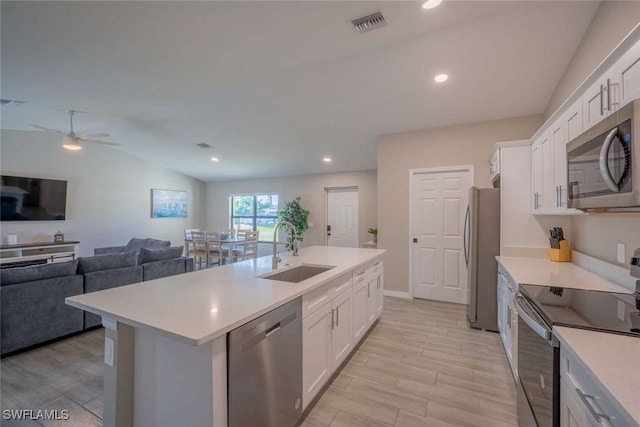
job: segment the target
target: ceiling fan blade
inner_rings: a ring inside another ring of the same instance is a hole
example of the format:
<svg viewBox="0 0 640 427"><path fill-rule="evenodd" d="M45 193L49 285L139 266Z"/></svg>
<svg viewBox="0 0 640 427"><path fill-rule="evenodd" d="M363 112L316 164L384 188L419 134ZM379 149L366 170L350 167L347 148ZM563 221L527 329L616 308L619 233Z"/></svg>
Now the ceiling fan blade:
<svg viewBox="0 0 640 427"><path fill-rule="evenodd" d="M94 138L102 138L110 136L109 134L105 133L94 133L96 134L91 134L83 135L83 138L93 139Z"/></svg>
<svg viewBox="0 0 640 427"><path fill-rule="evenodd" d="M118 146L122 144L110 142L98 140L96 140L88 138L81 138L81 139L83 142L92 143L103 145L112 146Z"/></svg>
<svg viewBox="0 0 640 427"><path fill-rule="evenodd" d="M44 131L47 132L52 132L62 134L64 134L65 133L59 130L46 128L35 124L30 124L30 126L31 126Z"/></svg>

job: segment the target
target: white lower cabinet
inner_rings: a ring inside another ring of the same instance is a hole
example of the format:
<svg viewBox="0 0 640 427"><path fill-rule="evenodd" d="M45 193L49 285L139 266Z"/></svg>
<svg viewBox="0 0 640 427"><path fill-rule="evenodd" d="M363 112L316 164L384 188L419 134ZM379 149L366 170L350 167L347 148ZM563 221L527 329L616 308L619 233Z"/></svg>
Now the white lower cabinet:
<svg viewBox="0 0 640 427"><path fill-rule="evenodd" d="M503 345L512 373L514 379L517 384L517 323L516 325L518 315L514 307L517 286L501 265L499 265L497 287L497 299L498 308L497 312L498 318L498 327Z"/></svg>
<svg viewBox="0 0 640 427"><path fill-rule="evenodd" d="M333 328L331 332L332 364L332 370L337 369L350 353L353 347L352 326L352 293L348 291L333 299L332 306L334 314L334 319Z"/></svg>
<svg viewBox="0 0 640 427"><path fill-rule="evenodd" d="M347 357L353 348L352 325L352 290L348 290L303 320L303 409L309 404L333 373Z"/></svg>
<svg viewBox="0 0 640 427"><path fill-rule="evenodd" d="M331 318L332 308L330 302L303 320L303 408L309 403L325 383L331 374L332 357L331 340Z"/></svg>
<svg viewBox="0 0 640 427"><path fill-rule="evenodd" d="M353 340L354 344L360 341L361 338L366 334L368 323L368 317L367 313L368 307L368 283L363 275L360 281L356 278L354 280L352 308Z"/></svg>
<svg viewBox="0 0 640 427"><path fill-rule="evenodd" d="M584 364L581 359L561 343L560 350L560 375L561 379L560 408L560 427L628 427L639 425L632 418L618 403L615 399L598 381Z"/></svg>
<svg viewBox="0 0 640 427"><path fill-rule="evenodd" d="M303 295L303 376L303 409L307 407L333 374L351 353L356 345L366 334L383 309L383 276L382 261L377 261L368 268L359 268ZM317 306L320 301L324 302L322 306Z"/></svg>
<svg viewBox="0 0 640 427"><path fill-rule="evenodd" d="M569 387L564 379L561 379L560 416L560 423L561 427L589 427L592 425L587 418L586 409L583 409L577 399L569 389Z"/></svg>

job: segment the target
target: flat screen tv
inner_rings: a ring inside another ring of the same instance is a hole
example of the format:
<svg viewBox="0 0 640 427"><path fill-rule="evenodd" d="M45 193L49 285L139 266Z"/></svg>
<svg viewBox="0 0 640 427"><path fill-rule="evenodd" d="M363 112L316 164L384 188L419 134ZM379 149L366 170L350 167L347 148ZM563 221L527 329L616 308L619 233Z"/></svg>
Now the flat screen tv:
<svg viewBox="0 0 640 427"><path fill-rule="evenodd" d="M66 212L67 181L37 178L19 177L2 175L0 192L1 210L0 221L42 221L65 220Z"/></svg>

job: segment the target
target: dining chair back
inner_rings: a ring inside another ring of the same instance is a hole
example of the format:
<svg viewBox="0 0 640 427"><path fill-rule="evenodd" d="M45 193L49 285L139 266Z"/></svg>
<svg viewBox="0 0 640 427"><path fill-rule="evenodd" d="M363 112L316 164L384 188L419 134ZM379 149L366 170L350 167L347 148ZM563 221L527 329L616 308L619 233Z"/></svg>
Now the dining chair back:
<svg viewBox="0 0 640 427"><path fill-rule="evenodd" d="M258 253L258 249L259 231L245 230L244 242L233 250L236 260L242 260L256 258Z"/></svg>
<svg viewBox="0 0 640 427"><path fill-rule="evenodd" d="M185 256L189 256L193 255L193 251L192 234L194 231L197 232L200 230L196 228L197 229L186 229L184 230L185 236L185 246L184 244L185 252Z"/></svg>
<svg viewBox="0 0 640 427"><path fill-rule="evenodd" d="M224 257L226 250L222 248L220 236L220 232L206 232L205 237L207 244L210 259L215 260L217 265L222 265Z"/></svg>
<svg viewBox="0 0 640 427"><path fill-rule="evenodd" d="M193 245L192 254L194 258L194 261L198 264L199 268L202 268L202 262L204 258L206 267L209 267L210 258L208 246L205 235L205 232L201 231L191 231L191 240Z"/></svg>

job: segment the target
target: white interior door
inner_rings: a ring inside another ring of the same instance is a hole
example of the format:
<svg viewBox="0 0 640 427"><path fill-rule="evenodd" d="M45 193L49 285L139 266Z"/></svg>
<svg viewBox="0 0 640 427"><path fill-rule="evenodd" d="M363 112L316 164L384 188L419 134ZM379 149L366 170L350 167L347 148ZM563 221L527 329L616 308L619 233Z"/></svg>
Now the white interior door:
<svg viewBox="0 0 640 427"><path fill-rule="evenodd" d="M359 200L357 188L339 188L335 189L327 189L327 246L352 247L359 247L358 230Z"/></svg>
<svg viewBox="0 0 640 427"><path fill-rule="evenodd" d="M458 303L467 303L467 272L464 259L463 239L464 217L468 203L468 197L471 181L469 170L415 173L413 177L412 211L413 256L413 297Z"/></svg>

